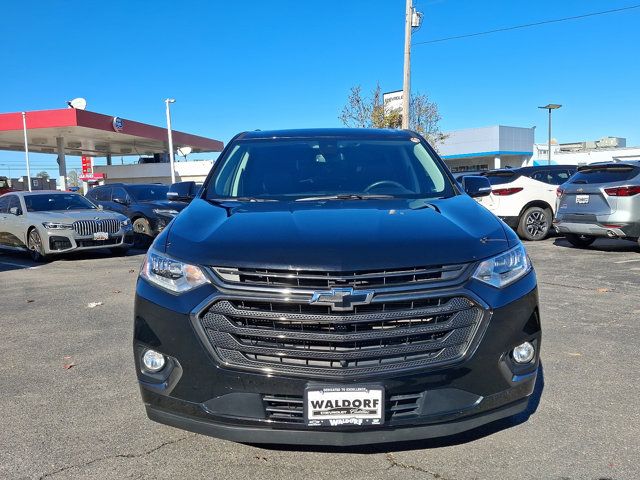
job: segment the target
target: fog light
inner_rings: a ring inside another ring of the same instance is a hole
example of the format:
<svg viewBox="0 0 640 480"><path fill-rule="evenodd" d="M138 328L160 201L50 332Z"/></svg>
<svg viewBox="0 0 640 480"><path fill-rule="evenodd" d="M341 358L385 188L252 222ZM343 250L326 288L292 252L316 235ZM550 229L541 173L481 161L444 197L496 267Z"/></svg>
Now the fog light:
<svg viewBox="0 0 640 480"><path fill-rule="evenodd" d="M156 351L150 349L145 351L142 358L142 362L146 370L153 373L160 371L164 367L166 362L164 355Z"/></svg>
<svg viewBox="0 0 640 480"><path fill-rule="evenodd" d="M512 355L514 360L519 364L523 364L531 362L534 357L535 351L534 347L530 342L525 342L513 349Z"/></svg>

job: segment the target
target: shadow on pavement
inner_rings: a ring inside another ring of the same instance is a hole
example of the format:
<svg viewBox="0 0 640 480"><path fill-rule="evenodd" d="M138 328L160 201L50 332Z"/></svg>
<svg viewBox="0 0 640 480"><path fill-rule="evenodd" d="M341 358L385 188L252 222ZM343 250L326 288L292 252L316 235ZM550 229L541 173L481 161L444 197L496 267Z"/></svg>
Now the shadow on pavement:
<svg viewBox="0 0 640 480"><path fill-rule="evenodd" d="M537 411L544 388L544 369L541 361L539 368L534 391L529 400L527 409L520 414L507 418L455 435L423 440L349 447L319 446L263 445L254 445L259 448L287 451L308 451L324 453L335 453L370 454L439 448L453 446L468 443L521 424L525 422Z"/></svg>
<svg viewBox="0 0 640 480"><path fill-rule="evenodd" d="M0 272L3 272L41 267L50 264L62 261L101 259L112 257L119 258L124 257L139 256L146 253L146 249L137 249L133 248L123 255L114 255L108 249L104 249L76 252L71 252L64 254L53 255L44 262L39 263L32 261L28 253L10 252L0 254Z"/></svg>
<svg viewBox="0 0 640 480"><path fill-rule="evenodd" d="M640 252L640 246L638 242L620 239L615 239L599 238L591 245L583 249L576 248L572 245L563 237L558 237L554 239L553 244L560 247L571 248L577 250L591 250L609 252Z"/></svg>

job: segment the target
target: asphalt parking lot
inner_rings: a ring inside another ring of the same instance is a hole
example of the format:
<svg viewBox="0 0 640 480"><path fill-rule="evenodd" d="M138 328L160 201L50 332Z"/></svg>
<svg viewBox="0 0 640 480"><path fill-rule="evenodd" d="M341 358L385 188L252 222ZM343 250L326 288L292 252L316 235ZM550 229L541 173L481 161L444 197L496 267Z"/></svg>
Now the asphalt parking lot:
<svg viewBox="0 0 640 480"><path fill-rule="evenodd" d="M0 255L1 316L0 361L0 478L60 479L75 478L164 478L287 479L312 478L387 479L631 479L640 478L640 362L638 358L640 334L640 247L630 242L598 240L589 250L576 250L561 238L551 238L543 242L526 244L539 275L543 328L543 370L527 422L524 417L506 420L454 438L353 449L262 448L214 439L159 425L147 420L139 398L131 351L133 292L142 252L114 259L101 252L60 259L44 265L34 265L26 257ZM103 303L89 309L90 302Z"/></svg>

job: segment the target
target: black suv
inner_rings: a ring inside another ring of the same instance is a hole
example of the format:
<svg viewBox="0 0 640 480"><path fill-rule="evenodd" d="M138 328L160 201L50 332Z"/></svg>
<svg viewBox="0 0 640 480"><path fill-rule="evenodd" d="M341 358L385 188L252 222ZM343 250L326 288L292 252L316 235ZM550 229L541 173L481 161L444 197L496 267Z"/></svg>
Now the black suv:
<svg viewBox="0 0 640 480"><path fill-rule="evenodd" d="M167 199L167 194L170 190L170 186L159 184L133 184L115 183L93 188L87 193L86 197L106 210L116 211L125 215L131 219L136 237L136 246L147 246L151 239L161 232L176 215L188 204L184 201L173 201Z"/></svg>
<svg viewBox="0 0 640 480"><path fill-rule="evenodd" d="M409 440L453 434L525 411L536 383L541 337L536 276L522 243L511 229L471 198L489 194L490 184L485 177L466 176L461 187L432 148L415 132L396 130L324 129L242 133L230 141L191 204L156 238L143 263L136 290L133 353L143 401L150 419L185 429L241 442L346 445Z"/></svg>

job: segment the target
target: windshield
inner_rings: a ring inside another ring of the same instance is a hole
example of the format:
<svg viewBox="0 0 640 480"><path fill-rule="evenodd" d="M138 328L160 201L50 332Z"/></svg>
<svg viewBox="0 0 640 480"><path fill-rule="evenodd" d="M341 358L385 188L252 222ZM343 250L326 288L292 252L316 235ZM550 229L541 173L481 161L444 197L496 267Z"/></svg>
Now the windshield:
<svg viewBox="0 0 640 480"><path fill-rule="evenodd" d="M570 178L570 183L575 184L594 184L618 182L630 180L640 173L640 167L635 167L632 165L618 164L608 165L594 165L582 168Z"/></svg>
<svg viewBox="0 0 640 480"><path fill-rule="evenodd" d="M44 194L26 195L24 199L27 211L29 212L67 210L75 210L96 209L97 207L83 196L76 194L59 194L53 193L51 194Z"/></svg>
<svg viewBox="0 0 640 480"><path fill-rule="evenodd" d="M127 186L128 193L134 197L138 201L144 201L167 200L167 196L166 195L169 190L169 186L163 185L136 185L132 186Z"/></svg>
<svg viewBox="0 0 640 480"><path fill-rule="evenodd" d="M450 196L455 194L454 188L442 168L421 143L411 140L348 139L279 139L238 141L218 163L216 169L206 188L207 199L227 198L291 200L312 199L323 196L346 197L355 199L387 195L409 198L436 197Z"/></svg>

